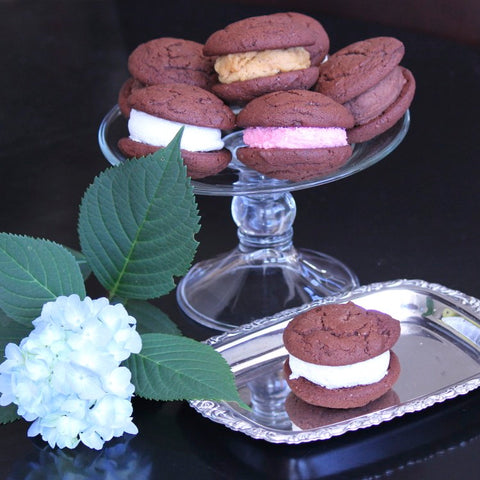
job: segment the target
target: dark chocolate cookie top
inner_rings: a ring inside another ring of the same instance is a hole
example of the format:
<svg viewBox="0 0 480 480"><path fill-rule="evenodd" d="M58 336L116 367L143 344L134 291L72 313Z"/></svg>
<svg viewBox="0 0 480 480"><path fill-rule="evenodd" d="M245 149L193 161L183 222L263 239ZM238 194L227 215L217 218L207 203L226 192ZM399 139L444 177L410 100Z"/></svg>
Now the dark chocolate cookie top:
<svg viewBox="0 0 480 480"><path fill-rule="evenodd" d="M203 51L205 55L213 56L252 51L259 51L271 49L277 49L301 46L311 46L318 42L318 30L305 28L305 15L294 12L284 12L267 15L249 17L230 24L224 28L211 34L205 43Z"/></svg>
<svg viewBox="0 0 480 480"><path fill-rule="evenodd" d="M232 129L235 123L235 117L231 109L227 106L214 94L199 87L183 84L171 84L169 85L155 85L133 91L129 98L129 104L131 108L168 120L192 125L224 129Z"/></svg>
<svg viewBox="0 0 480 480"><path fill-rule="evenodd" d="M345 47L331 55L327 61L320 65L320 73L315 90L329 96L339 102L343 103L359 95L379 82L399 64L403 57L405 51L404 44L398 39L391 37L376 37L354 43Z"/></svg>
<svg viewBox="0 0 480 480"><path fill-rule="evenodd" d="M391 348L400 337L400 323L387 314L373 310L366 310L351 302L344 304L328 304L316 307L295 317L288 325L284 332L283 339L287 351L297 358L310 363L335 366L346 365L370 359L383 353Z"/></svg>
<svg viewBox="0 0 480 480"><path fill-rule="evenodd" d="M254 126L267 127L336 127L351 128L354 123L351 113L344 107L330 98L320 93L307 90L290 90L269 93L250 101L237 116L237 126L242 127L250 127Z"/></svg>
<svg viewBox="0 0 480 480"><path fill-rule="evenodd" d="M206 88L214 81L213 59L203 55L203 45L193 41L168 37L164 37L151 40L137 46L128 58L128 68L132 76L146 85L151 85L176 82L196 85Z"/></svg>

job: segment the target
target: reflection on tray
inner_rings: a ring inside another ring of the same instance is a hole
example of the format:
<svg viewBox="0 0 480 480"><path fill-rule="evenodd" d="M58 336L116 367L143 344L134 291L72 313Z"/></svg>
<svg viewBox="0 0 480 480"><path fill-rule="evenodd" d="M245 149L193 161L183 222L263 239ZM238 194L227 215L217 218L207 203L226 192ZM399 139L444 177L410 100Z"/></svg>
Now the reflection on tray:
<svg viewBox="0 0 480 480"><path fill-rule="evenodd" d="M347 409L335 409L316 406L311 405L296 397L293 393L289 393L285 401L285 409L292 423L292 430L308 430L335 424L373 413L399 404L400 400L398 396L394 390L390 390L380 398L362 407Z"/></svg>
<svg viewBox="0 0 480 480"><path fill-rule="evenodd" d="M462 316L457 312L450 309L445 309L442 313L441 319L444 323L457 332L473 342L476 345L480 347L480 330L477 325L473 323L468 319Z"/></svg>

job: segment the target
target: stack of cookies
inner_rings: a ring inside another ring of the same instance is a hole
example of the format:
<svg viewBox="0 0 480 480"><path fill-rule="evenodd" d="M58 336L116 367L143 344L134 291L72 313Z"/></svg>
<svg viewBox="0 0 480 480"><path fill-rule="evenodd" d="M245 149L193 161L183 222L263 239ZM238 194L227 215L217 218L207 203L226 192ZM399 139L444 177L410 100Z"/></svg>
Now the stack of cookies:
<svg viewBox="0 0 480 480"><path fill-rule="evenodd" d="M389 315L375 310L367 310L351 302L343 304L326 304L311 309L293 318L284 330L283 338L285 347L289 355L284 365L284 371L287 382L295 396L312 405L338 409L346 409L362 407L378 399L388 392L397 380L400 373L399 359L391 349L400 337L400 323Z"/></svg>
<svg viewBox="0 0 480 480"><path fill-rule="evenodd" d="M413 99L415 83L412 73L400 65L405 48L399 40L389 37L372 38L352 44L329 56L330 41L327 32L316 19L295 11L247 18L233 23L211 34L203 44L184 39L158 38L140 45L131 53L128 62L130 76L119 91L118 101L122 114L129 119L129 138L120 140L119 148L128 157L142 156L165 146L181 126L186 126L181 147L188 174L194 179L217 174L228 166L231 155L223 146L222 134L235 128L243 128L245 148L238 151L238 159L249 167L269 177L293 181L298 181L321 177L339 168L347 162L352 152L351 144L367 141L391 128L404 114Z"/></svg>

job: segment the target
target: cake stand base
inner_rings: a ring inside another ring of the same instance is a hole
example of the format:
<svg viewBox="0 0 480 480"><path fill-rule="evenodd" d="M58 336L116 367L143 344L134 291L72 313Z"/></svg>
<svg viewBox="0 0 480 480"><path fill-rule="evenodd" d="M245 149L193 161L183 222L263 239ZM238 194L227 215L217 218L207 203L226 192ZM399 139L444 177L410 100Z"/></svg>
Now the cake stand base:
<svg viewBox="0 0 480 480"><path fill-rule="evenodd" d="M248 251L241 245L230 252L196 264L180 282L177 288L177 300L184 313L193 320L205 326L222 331L230 330L259 318L272 315L283 310L299 306L317 299L346 292L359 285L356 275L340 261L323 253L291 247L284 249L256 249Z"/></svg>

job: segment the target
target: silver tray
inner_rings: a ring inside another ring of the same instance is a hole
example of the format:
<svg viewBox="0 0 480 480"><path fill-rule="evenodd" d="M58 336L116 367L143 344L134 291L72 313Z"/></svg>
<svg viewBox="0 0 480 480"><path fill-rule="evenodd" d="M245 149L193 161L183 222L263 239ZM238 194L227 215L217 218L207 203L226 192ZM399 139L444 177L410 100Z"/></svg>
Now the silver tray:
<svg viewBox="0 0 480 480"><path fill-rule="evenodd" d="M480 385L480 300L440 285L418 280L397 280L363 286L345 294L327 298L256 321L207 340L228 362L234 374L241 397L251 407L251 411L241 408L235 403L204 401L191 401L190 405L205 417L254 438L276 443L297 444L330 438L351 431L376 425L411 412L415 412L471 391ZM287 354L282 343L283 329L295 315L321 304L350 301L366 308L379 310L390 314L401 322L401 336L393 349L400 359L401 374L392 391L381 399L363 408L342 411L309 406L293 397L282 375L282 366Z"/></svg>

